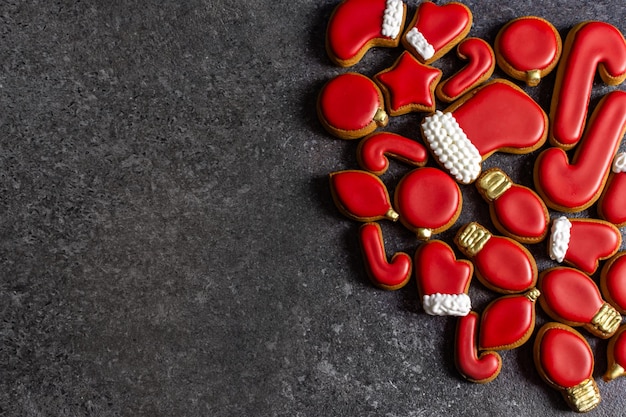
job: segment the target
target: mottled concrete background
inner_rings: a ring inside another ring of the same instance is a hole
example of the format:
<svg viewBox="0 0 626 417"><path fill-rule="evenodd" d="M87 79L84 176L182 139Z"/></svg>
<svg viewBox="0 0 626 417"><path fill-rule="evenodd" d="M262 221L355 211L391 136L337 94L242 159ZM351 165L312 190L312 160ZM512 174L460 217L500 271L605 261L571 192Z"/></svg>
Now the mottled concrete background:
<svg viewBox="0 0 626 417"><path fill-rule="evenodd" d="M488 385L473 385L460 377L453 364L454 319L426 316L419 305L414 282L396 293L377 290L367 280L357 242L358 224L339 214L330 197L326 176L332 171L356 167L356 143L333 139L321 128L315 113L316 95L325 81L344 70L333 66L324 52L324 26L337 1L78 1L0 1L0 416L458 416L549 416L572 415L558 392L545 386L533 368L531 343L504 354L502 375ZM626 31L624 1L466 1L476 16L471 34L492 42L500 26L516 16L537 15L551 20L564 36L577 21L603 19ZM590 416L621 416L626 405L626 379L603 384L606 342L589 337L598 361L595 373L604 401ZM493 156L483 166L503 166L515 180L530 186L534 156ZM485 205L471 186L463 188L465 207L458 224L442 237L448 241L462 223L475 219L490 225ZM387 251L403 250L413 254L418 242L399 225L384 223ZM354 70L371 75L391 65L400 50L372 50ZM416 138L420 114L393 119L387 129ZM478 311L496 296L475 282L469 292ZM554 76L529 91L547 111ZM391 189L408 168L395 163L383 179ZM448 75L463 65L452 54L436 64ZM542 244L532 248L541 269L551 265ZM609 89L597 83L592 104ZM419 2L409 1L410 16ZM539 311L539 324L548 318Z"/></svg>

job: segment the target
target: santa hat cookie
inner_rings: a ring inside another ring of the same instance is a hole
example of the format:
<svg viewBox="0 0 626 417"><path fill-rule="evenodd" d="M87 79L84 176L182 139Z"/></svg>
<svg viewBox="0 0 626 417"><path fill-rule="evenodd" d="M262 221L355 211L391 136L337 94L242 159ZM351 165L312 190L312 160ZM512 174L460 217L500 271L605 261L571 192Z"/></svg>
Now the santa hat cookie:
<svg viewBox="0 0 626 417"><path fill-rule="evenodd" d="M439 6L429 1L424 1L418 8L414 17L402 39L403 46L425 64L433 62L445 54L463 39L464 39L471 29L473 19L471 11L464 4L452 2Z"/></svg>
<svg viewBox="0 0 626 417"><path fill-rule="evenodd" d="M337 6L329 22L326 39L326 49L331 59L337 64L343 67L348 67L357 63L371 47L377 46L384 47L395 47L399 45L401 31L404 26L406 14L406 5L400 0L345 0Z"/></svg>
<svg viewBox="0 0 626 417"><path fill-rule="evenodd" d="M496 151L520 154L532 152L543 145L547 137L548 118L542 108L520 88L505 80L497 79L467 94L442 112L438 111L424 119L421 126L422 134L438 162L460 183L469 184L477 178L481 171L481 162Z"/></svg>
<svg viewBox="0 0 626 417"><path fill-rule="evenodd" d="M473 264L466 260L457 260L454 252L450 246L441 241L434 240L422 244L416 252L414 260L417 283L425 312L430 315L439 315L466 316L471 310L471 300L467 294L473 273Z"/></svg>

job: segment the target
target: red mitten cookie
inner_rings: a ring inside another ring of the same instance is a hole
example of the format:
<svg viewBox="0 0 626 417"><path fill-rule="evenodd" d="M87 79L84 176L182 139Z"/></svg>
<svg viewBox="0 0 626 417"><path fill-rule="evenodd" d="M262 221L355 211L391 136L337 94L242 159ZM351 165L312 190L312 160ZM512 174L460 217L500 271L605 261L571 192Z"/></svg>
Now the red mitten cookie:
<svg viewBox="0 0 626 417"><path fill-rule="evenodd" d="M534 359L536 367L541 377L547 384L560 391L569 406L577 412L587 412L596 407L601 401L599 390L593 378L594 359L592 350L582 335L570 327L559 323L546 323L539 331L535 340L534 349Z"/></svg>
<svg viewBox="0 0 626 417"><path fill-rule="evenodd" d="M593 334L601 338L609 338L614 334L621 322L621 316L612 306L603 300L599 289L591 278L578 270L566 267L555 267L542 272L539 279L539 287L541 292L540 303L542 307L553 319L574 327L582 326Z"/></svg>
<svg viewBox="0 0 626 417"><path fill-rule="evenodd" d="M383 96L377 85L369 78L357 73L344 73L331 80L323 87L318 99L317 110L319 119L328 132L341 139L356 139L367 135L379 127L385 126L388 122L388 117L384 109L384 101Z"/></svg>
<svg viewBox="0 0 626 417"><path fill-rule="evenodd" d="M547 75L556 67L562 51L562 43L559 33L553 25L541 17L527 16L512 20L499 31L495 41L496 60L501 69L510 76L518 80L525 81L528 86L537 86L541 79Z"/></svg>
<svg viewBox="0 0 626 417"><path fill-rule="evenodd" d="M479 318L477 312L471 312L467 315L459 318L457 323L455 349L455 363L458 370L464 377L470 381L478 383L487 383L495 379L500 372L502 363L500 355L496 352L483 352L479 354L476 345Z"/></svg>
<svg viewBox="0 0 626 417"><path fill-rule="evenodd" d="M468 7L460 3L452 2L439 6L429 1L425 1L420 4L412 21L402 38L402 45L421 61L428 64L438 59L450 50L468 34L471 28L473 19L472 14Z"/></svg>
<svg viewBox="0 0 626 417"><path fill-rule="evenodd" d="M360 230L360 243L363 254L368 275L373 283L379 287L386 290L395 290L403 287L410 279L412 268L412 262L410 256L402 252L398 252L394 254L390 262L387 261L382 233L380 226L375 223L365 223Z"/></svg>
<svg viewBox="0 0 626 417"><path fill-rule="evenodd" d="M397 47L400 40L400 33L404 25L406 14L406 5L400 0L345 0L336 7L329 21L326 37L326 49L331 59L337 64L343 67L348 67L357 63L371 47Z"/></svg>
<svg viewBox="0 0 626 417"><path fill-rule="evenodd" d="M519 293L529 290L536 284L538 272L535 260L527 249L517 242L509 238L493 235L486 229L475 221L466 225L460 229L454 239L455 243L462 252L473 261L478 279L487 287L497 292L506 294L513 293Z"/></svg>
<svg viewBox="0 0 626 417"><path fill-rule="evenodd" d="M388 170L389 163L387 156L389 156L413 166L420 167L426 164L428 157L428 152L419 142L397 134L385 132L379 132L368 136L360 141L357 150L357 159L362 168L371 172L377 175L381 175Z"/></svg>
<svg viewBox="0 0 626 417"><path fill-rule="evenodd" d="M626 226L626 152L621 152L616 155L612 167L612 171L609 176L603 192L598 202L598 212L601 217L619 227Z"/></svg>
<svg viewBox="0 0 626 417"><path fill-rule="evenodd" d="M439 69L422 64L409 53L405 51L397 60L392 67L382 71L374 76L386 99L386 107L390 116L397 116L413 112L433 112L436 106L434 92L442 73Z"/></svg>
<svg viewBox="0 0 626 417"><path fill-rule="evenodd" d="M467 294L473 273L473 264L466 260L457 260L453 250L445 242L434 240L421 244L415 254L415 273L419 292L425 312L430 315L444 315L463 316L468 314L471 309L471 300Z"/></svg>
<svg viewBox="0 0 626 417"><path fill-rule="evenodd" d="M554 220L548 245L549 257L558 262L565 262L576 267L589 274L593 274L596 270L600 260L608 259L616 253L621 245L622 240L620 231L612 224L604 221L593 219L568 219L563 216Z"/></svg>
<svg viewBox="0 0 626 417"><path fill-rule="evenodd" d="M622 376L626 376L626 325L622 325L615 334L609 341L607 349L607 361L608 365L607 370L603 376L604 381L608 382Z"/></svg>
<svg viewBox="0 0 626 417"><path fill-rule="evenodd" d="M492 168L481 175L475 183L480 194L489 204L491 219L498 230L505 235L523 243L536 243L542 241L548 233L549 214L545 205L539 196L529 188L516 184L499 168Z"/></svg>
<svg viewBox="0 0 626 417"><path fill-rule="evenodd" d="M440 100L447 102L451 102L456 100L469 91L489 79L493 73L495 66L495 58L493 50L486 41L478 38L466 38L457 46L457 55L462 59L469 61L467 65L451 77L438 84L435 93Z"/></svg>
<svg viewBox="0 0 626 417"><path fill-rule="evenodd" d="M547 117L539 105L522 90L510 82L498 79L471 91L449 107L443 112L439 111L425 118L421 125L422 135L440 165L446 169L459 182L466 184L473 182L480 174L482 161L496 151L520 154L530 152L542 146L547 136Z"/></svg>

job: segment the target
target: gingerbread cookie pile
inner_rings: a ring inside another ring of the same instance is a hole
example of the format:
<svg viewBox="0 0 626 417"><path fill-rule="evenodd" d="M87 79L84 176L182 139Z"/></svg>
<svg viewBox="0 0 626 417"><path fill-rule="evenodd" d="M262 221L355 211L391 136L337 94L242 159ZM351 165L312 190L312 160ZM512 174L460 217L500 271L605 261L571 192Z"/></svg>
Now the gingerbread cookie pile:
<svg viewBox="0 0 626 417"><path fill-rule="evenodd" d="M319 94L317 111L321 122L330 134L342 139L359 139L357 158L360 168L330 173L330 185L334 201L342 213L363 224L358 235L367 272L374 285L387 290L400 289L415 275L423 309L427 314L457 316L455 363L460 373L469 381L485 383L497 378L503 362L497 352L515 348L527 342L535 330L535 302L554 320L537 331L534 344L535 365L542 379L561 392L572 409L584 413L600 403L599 387L593 378L594 356L584 336L574 328L583 327L589 335L609 340L605 382L626 374L626 329L621 314L626 314L626 252L618 252L623 240L618 227L626 225L626 154L617 153L626 128L626 92L615 90L605 95L588 118L588 111L596 70L606 85L618 85L626 79L626 42L618 29L604 22L583 22L571 29L563 43L555 27L543 18L527 16L513 20L501 28L492 47L482 39L467 37L472 27L472 13L464 4L452 2L440 6L428 1L422 2L407 26L407 6L400 0L345 0L336 7L327 25L326 49L333 62L345 68L356 64L371 47L405 47L394 64L370 78L349 70L328 81ZM476 222L461 225L452 242L467 259L458 259L454 248L435 236L453 226L461 213L463 202L460 186L474 185L487 204L496 232ZM535 190L516 183L499 167L482 171L481 163L496 151L524 155L542 147L549 143L537 158L533 172ZM413 257L399 251L388 259L379 220L399 221L421 240ZM491 79L496 63L505 74L532 87L556 67L556 78L549 116L524 90L509 80ZM389 118L417 111L422 142L390 132L374 131L387 125ZM473 276L489 290L501 294L480 313L473 311L468 292ZM414 166L393 189L393 201L379 176L388 170L389 158ZM443 71L430 65L455 47L467 66L442 81ZM544 244L551 259L568 265L540 271L525 244ZM567 218L567 214L583 211L596 203L600 219ZM600 273L599 286L591 277L608 258ZM437 100L450 104L444 111L436 110ZM431 156L438 167L425 166ZM551 221L549 207L556 215Z"/></svg>

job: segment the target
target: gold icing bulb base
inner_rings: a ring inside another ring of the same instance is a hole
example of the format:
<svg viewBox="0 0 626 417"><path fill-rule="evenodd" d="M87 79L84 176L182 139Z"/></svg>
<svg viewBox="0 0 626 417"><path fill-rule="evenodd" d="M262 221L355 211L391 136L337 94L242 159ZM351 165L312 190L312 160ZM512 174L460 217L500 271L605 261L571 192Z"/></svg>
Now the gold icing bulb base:
<svg viewBox="0 0 626 417"><path fill-rule="evenodd" d="M621 323L621 315L612 306L605 302L592 319L590 324L601 333L604 337L609 337L615 333Z"/></svg>
<svg viewBox="0 0 626 417"><path fill-rule="evenodd" d="M490 201L494 201L507 191L512 185L512 181L504 172L499 169L493 169L486 172L478 179L477 186L483 195Z"/></svg>
<svg viewBox="0 0 626 417"><path fill-rule="evenodd" d="M600 403L601 399L600 393L596 383L591 377L574 387L568 388L565 391L565 396L568 403L575 411L582 412L587 412L593 409Z"/></svg>
<svg viewBox="0 0 626 417"><path fill-rule="evenodd" d="M468 256L473 257L482 250L484 246L491 237L492 236L489 231L479 224L475 222L472 222L465 226L465 228L461 229L457 237L457 241L460 249L465 252Z"/></svg>
<svg viewBox="0 0 626 417"><path fill-rule="evenodd" d="M418 228L417 231L417 238L422 241L426 241L430 239L432 235L432 230L427 228Z"/></svg>
<svg viewBox="0 0 626 417"><path fill-rule="evenodd" d="M532 289L528 291L525 295L525 297L529 299L532 303L535 303L541 294L539 290L536 288L532 288Z"/></svg>
<svg viewBox="0 0 626 417"><path fill-rule="evenodd" d="M382 127L387 125L388 121L388 116L386 112L381 108L379 108L376 112L373 118L373 119L379 127Z"/></svg>
<svg viewBox="0 0 626 417"><path fill-rule="evenodd" d="M385 218L394 222L396 222L399 218L400 217L398 213L394 210L393 209L389 209L385 215Z"/></svg>
<svg viewBox="0 0 626 417"><path fill-rule="evenodd" d="M534 70L527 71L526 76L526 84L529 86L536 86L540 83L541 79L541 71L536 69Z"/></svg>
<svg viewBox="0 0 626 417"><path fill-rule="evenodd" d="M615 363L607 370L603 376L603 380L606 382L609 382L617 378L625 375L626 374L626 370L621 366L619 364Z"/></svg>

